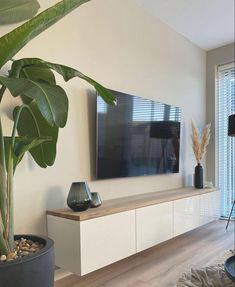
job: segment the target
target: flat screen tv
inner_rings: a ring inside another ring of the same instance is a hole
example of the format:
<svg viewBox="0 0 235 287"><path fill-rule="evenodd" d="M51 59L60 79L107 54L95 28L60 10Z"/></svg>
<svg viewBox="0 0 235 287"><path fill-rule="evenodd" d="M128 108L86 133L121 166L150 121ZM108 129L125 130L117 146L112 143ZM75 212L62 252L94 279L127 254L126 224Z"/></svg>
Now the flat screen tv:
<svg viewBox="0 0 235 287"><path fill-rule="evenodd" d="M112 91L117 99L117 106L108 105L99 97L97 97L97 114L96 155L96 179L107 179L136 176L151 175L179 172L180 131L181 108L130 95L115 91Z"/></svg>

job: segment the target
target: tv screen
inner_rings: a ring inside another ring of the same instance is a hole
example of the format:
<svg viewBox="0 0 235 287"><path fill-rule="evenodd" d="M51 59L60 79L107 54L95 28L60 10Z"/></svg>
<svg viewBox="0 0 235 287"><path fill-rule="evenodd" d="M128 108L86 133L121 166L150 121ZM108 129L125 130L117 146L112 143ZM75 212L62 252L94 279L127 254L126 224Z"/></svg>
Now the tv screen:
<svg viewBox="0 0 235 287"><path fill-rule="evenodd" d="M97 135L96 166L96 179L105 179L136 176L161 174L168 173L179 173L180 130L181 108L149 100L115 91L112 91L117 99L117 106L108 105L99 97L97 97Z"/></svg>

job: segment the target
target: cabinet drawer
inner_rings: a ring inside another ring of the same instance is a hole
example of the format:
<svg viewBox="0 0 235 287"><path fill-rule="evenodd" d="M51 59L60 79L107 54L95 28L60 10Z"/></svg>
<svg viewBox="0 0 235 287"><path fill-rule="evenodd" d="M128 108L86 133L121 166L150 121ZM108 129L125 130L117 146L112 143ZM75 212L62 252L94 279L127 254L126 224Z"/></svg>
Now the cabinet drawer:
<svg viewBox="0 0 235 287"><path fill-rule="evenodd" d="M81 275L86 274L124 258L129 256L135 253L135 210L130 210L132 211L123 212L80 222L80 235L81 257Z"/></svg>
<svg viewBox="0 0 235 287"><path fill-rule="evenodd" d="M63 218L47 215L47 220L48 236L54 241L55 259L55 265L59 267L69 271L76 274L80 274L80 242L79 223L78 221L70 220Z"/></svg>
<svg viewBox="0 0 235 287"><path fill-rule="evenodd" d="M210 222L220 217L220 191L215 191L217 192L213 192L201 195L200 200L200 224L202 225Z"/></svg>
<svg viewBox="0 0 235 287"><path fill-rule="evenodd" d="M136 209L136 223L137 245L137 252L144 250L173 237L173 202L164 203L147 207Z"/></svg>
<svg viewBox="0 0 235 287"><path fill-rule="evenodd" d="M188 231L198 227L200 224L200 196L194 196L192 197L178 200L174 201L174 236L176 236Z"/></svg>
<svg viewBox="0 0 235 287"><path fill-rule="evenodd" d="M55 264L60 267L70 271L78 275L83 275L103 267L131 255L135 254L136 250L135 245L135 210L128 211L119 213L82 221L81 222L52 216L47 216L48 226L48 235L55 241Z"/></svg>

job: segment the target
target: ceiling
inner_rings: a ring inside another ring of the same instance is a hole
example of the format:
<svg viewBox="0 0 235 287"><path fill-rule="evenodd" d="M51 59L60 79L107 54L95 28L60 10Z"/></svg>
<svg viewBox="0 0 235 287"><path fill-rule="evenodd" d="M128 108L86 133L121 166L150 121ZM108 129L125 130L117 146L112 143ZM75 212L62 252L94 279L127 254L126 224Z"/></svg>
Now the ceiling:
<svg viewBox="0 0 235 287"><path fill-rule="evenodd" d="M177 32L181 34L200 47L205 50L209 50L234 42L234 0L136 0L139 4L157 17L163 22L169 26Z"/></svg>

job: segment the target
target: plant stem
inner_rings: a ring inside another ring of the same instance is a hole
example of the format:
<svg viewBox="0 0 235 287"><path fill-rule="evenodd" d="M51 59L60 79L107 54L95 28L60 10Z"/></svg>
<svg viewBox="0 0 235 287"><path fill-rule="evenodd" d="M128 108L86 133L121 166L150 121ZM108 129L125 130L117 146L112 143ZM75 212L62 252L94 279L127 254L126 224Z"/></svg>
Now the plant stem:
<svg viewBox="0 0 235 287"><path fill-rule="evenodd" d="M0 103L1 103L3 95L6 89L5 85L4 87L3 85L0 89Z"/></svg>
<svg viewBox="0 0 235 287"><path fill-rule="evenodd" d="M7 216L8 218L7 211L7 190L6 171L5 150L4 140L1 122L1 117L0 120L0 253L3 254L8 254L9 250L9 245L7 239L7 235L6 231L7 225Z"/></svg>
<svg viewBox="0 0 235 287"><path fill-rule="evenodd" d="M8 164L7 179L7 195L8 203L8 215L7 224L8 222L7 231L7 236L9 244L10 250L12 253L14 249L14 213L13 194L13 152L12 147L10 147L9 152Z"/></svg>
<svg viewBox="0 0 235 287"><path fill-rule="evenodd" d="M9 149L8 161L7 180L7 210L8 208L7 216L8 214L7 220L7 224L6 235L9 245L11 253L14 249L14 216L13 191L13 184L14 178L13 176L14 172L13 157L15 141L17 129L17 127L21 113L24 108L28 108L27 105L22 105L17 111L12 132L11 141L11 145Z"/></svg>
<svg viewBox="0 0 235 287"><path fill-rule="evenodd" d="M0 254L3 255L8 255L6 254L10 253L10 249L8 247L7 241L5 240L1 232L0 237Z"/></svg>
<svg viewBox="0 0 235 287"><path fill-rule="evenodd" d="M7 194L6 191L6 169L5 150L4 140L1 122L1 117L0 119L0 209L2 221L4 228L6 225L6 198Z"/></svg>
<svg viewBox="0 0 235 287"><path fill-rule="evenodd" d="M23 109L27 109L30 114L35 122L39 133L39 128L38 128L36 120L30 108L26 105L23 105L18 108L14 122L11 139L11 145L9 149L8 161L7 178L7 210L6 231L6 238L8 242L11 253L14 249L14 214L13 193L13 188L14 176L13 178L14 172L13 155L15 148L15 142L16 138L17 128L19 121L20 116Z"/></svg>

